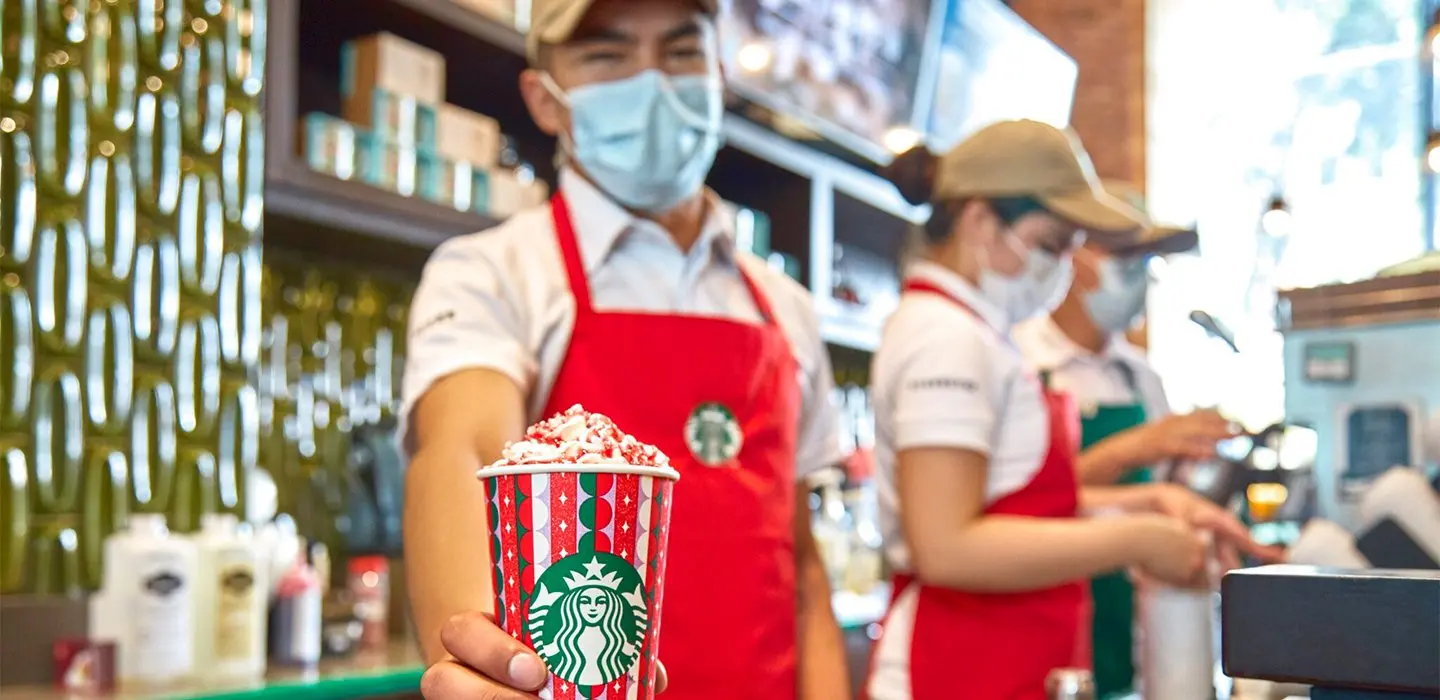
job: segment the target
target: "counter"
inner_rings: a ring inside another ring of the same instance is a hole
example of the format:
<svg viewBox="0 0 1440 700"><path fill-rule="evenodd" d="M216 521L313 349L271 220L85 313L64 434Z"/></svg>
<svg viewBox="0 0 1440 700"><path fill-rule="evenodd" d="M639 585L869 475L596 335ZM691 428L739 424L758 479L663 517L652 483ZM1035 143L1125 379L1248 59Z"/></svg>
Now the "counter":
<svg viewBox="0 0 1440 700"><path fill-rule="evenodd" d="M350 658L324 661L318 668L307 670L273 668L262 681L242 681L201 685L183 685L151 690L125 689L112 695L100 696L101 700L150 700L190 698L214 700L332 700L417 695L424 666L413 643L396 643L384 651L361 653ZM5 688L4 700L96 700L96 696L71 694L48 687Z"/></svg>
<svg viewBox="0 0 1440 700"><path fill-rule="evenodd" d="M372 652L345 659L330 660L311 670L272 668L263 681L241 681L200 685L181 685L158 689L125 689L112 695L100 696L98 700L165 700L185 698L199 698L205 700L336 700L355 698L370 698L417 694L424 666L414 644L397 642L383 652ZM865 596L841 591L834 594L837 618L843 628L855 637L856 656L860 661L868 657L868 627L883 616L888 599L888 586L881 586ZM70 694L45 686L5 688L4 700L97 700L96 696Z"/></svg>

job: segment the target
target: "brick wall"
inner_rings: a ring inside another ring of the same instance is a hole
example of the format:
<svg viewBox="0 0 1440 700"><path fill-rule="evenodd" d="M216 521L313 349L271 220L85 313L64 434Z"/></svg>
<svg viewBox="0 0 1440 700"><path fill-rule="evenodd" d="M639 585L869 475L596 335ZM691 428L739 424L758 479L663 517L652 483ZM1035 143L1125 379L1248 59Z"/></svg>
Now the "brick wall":
<svg viewBox="0 0 1440 700"><path fill-rule="evenodd" d="M1101 177L1125 179L1143 188L1145 181L1145 58L1146 0L1011 0L1012 8L1079 63L1079 80L1072 122L1091 156Z"/></svg>

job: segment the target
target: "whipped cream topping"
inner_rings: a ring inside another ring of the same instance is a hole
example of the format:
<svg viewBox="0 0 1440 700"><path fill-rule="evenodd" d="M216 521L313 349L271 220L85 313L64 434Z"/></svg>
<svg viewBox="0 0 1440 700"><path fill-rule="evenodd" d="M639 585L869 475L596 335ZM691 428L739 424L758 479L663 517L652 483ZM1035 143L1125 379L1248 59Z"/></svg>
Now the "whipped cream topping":
<svg viewBox="0 0 1440 700"><path fill-rule="evenodd" d="M669 468L669 459L654 446L641 442L618 428L611 419L603 415L588 412L578 403L566 411L531 426L527 431L524 440L507 444L501 459L490 466L497 467L539 464L612 464Z"/></svg>

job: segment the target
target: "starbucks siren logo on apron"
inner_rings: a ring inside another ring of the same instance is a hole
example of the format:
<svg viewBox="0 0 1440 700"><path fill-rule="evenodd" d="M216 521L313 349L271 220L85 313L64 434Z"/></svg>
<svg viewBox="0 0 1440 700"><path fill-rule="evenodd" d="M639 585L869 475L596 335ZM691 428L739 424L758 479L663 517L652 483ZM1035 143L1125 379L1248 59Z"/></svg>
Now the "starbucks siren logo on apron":
<svg viewBox="0 0 1440 700"><path fill-rule="evenodd" d="M703 465L713 467L723 466L733 461L739 454L744 439L737 420L731 411L719 403L705 403L695 408L684 427L686 445L696 460Z"/></svg>
<svg viewBox="0 0 1440 700"><path fill-rule="evenodd" d="M603 686L626 675L638 661L648 628L648 597L639 573L625 560L608 552L573 554L545 570L537 582L529 622L536 649L554 675L578 686Z"/></svg>

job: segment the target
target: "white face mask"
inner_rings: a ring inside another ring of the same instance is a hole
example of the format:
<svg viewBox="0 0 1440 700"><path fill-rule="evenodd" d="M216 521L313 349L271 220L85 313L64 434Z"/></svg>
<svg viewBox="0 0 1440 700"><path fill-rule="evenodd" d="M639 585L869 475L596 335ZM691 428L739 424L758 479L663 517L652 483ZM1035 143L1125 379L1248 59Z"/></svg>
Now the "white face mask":
<svg viewBox="0 0 1440 700"><path fill-rule="evenodd" d="M1148 273L1145 259L1122 260L1106 259L1099 264L1100 286L1085 296L1084 303L1090 318L1101 331L1112 334L1127 331L1144 311L1148 289Z"/></svg>
<svg viewBox="0 0 1440 700"><path fill-rule="evenodd" d="M547 89L570 108L573 133L561 137L562 146L602 190L626 207L652 213L665 212L700 190L719 150L723 109L723 91L717 67L706 75L670 76L653 69L623 80L587 85L563 93L548 75L543 76Z"/></svg>
<svg viewBox="0 0 1440 700"><path fill-rule="evenodd" d="M980 290L982 295L998 306L1005 312L1008 323L1013 325L1040 313L1047 313L1057 307L1064 299L1073 277L1073 262L1068 255L1062 258L1044 251L1034 250L1028 254L1025 267L1017 277L1007 277L988 270L980 274Z"/></svg>

